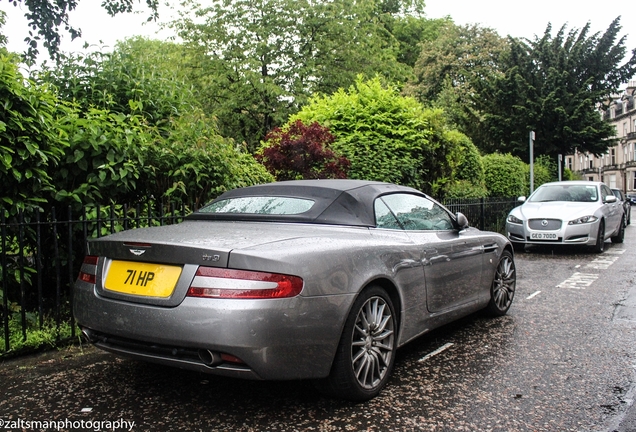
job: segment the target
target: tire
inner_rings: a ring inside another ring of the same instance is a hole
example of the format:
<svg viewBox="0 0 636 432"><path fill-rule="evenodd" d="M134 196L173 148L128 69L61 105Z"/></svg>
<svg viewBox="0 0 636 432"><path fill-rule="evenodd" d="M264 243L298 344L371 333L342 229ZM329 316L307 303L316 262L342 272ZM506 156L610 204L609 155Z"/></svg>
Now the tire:
<svg viewBox="0 0 636 432"><path fill-rule="evenodd" d="M496 269L491 286L491 292L490 301L486 309L488 313L494 316L502 316L507 313L513 301L516 287L516 269L512 255L509 251L504 251L502 254Z"/></svg>
<svg viewBox="0 0 636 432"><path fill-rule="evenodd" d="M525 252L525 244L523 243L511 242L514 251L517 252L522 253L520 252Z"/></svg>
<svg viewBox="0 0 636 432"><path fill-rule="evenodd" d="M631 206L628 211L627 223L625 224L630 225L631 223Z"/></svg>
<svg viewBox="0 0 636 432"><path fill-rule="evenodd" d="M603 252L605 247L604 245L605 241L604 237L605 233L605 227L604 222L605 221L601 220L598 231L597 235L597 239L596 243L593 247L594 252L598 253L602 253Z"/></svg>
<svg viewBox="0 0 636 432"><path fill-rule="evenodd" d="M625 224L621 222L619 226L619 230L617 234L611 238L612 243L623 243L624 239L625 229Z"/></svg>
<svg viewBox="0 0 636 432"><path fill-rule="evenodd" d="M388 381L394 366L397 341L397 320L392 302L385 290L377 286L371 286L363 291L355 301L345 324L330 374L327 378L314 383L319 391L331 397L356 401L367 401L377 396Z"/></svg>

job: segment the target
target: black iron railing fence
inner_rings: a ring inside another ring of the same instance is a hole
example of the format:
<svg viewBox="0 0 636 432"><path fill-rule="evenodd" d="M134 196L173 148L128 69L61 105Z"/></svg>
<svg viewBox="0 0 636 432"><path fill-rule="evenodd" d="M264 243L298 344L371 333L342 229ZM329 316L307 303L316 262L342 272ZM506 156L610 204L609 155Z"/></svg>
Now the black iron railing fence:
<svg viewBox="0 0 636 432"><path fill-rule="evenodd" d="M476 198L474 199L446 199L443 203L446 207L454 213L461 212L468 218L470 225L483 230L493 231L503 233L505 228L505 221L507 216L510 211L519 204L516 198Z"/></svg>
<svg viewBox="0 0 636 432"><path fill-rule="evenodd" d="M132 205L87 206L75 212L69 207L62 209L52 208L47 212L20 213L15 217L0 216L0 323L2 327L0 343L0 358L31 352L36 349L59 346L78 340L78 333L72 314L72 288L84 256L87 240L123 230L144 227L179 223L192 210L192 206L168 204L151 200ZM503 232L506 215L516 204L516 199L501 199L484 198L480 199L447 200L444 204L452 211L464 213L472 225L484 230Z"/></svg>

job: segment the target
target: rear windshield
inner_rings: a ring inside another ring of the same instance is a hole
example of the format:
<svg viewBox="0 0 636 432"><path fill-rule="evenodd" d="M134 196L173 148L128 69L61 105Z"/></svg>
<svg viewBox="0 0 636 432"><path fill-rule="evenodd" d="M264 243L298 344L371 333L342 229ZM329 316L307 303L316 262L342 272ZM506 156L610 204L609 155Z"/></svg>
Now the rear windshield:
<svg viewBox="0 0 636 432"><path fill-rule="evenodd" d="M542 186L531 196L530 201L535 202L565 201L576 202L593 202L599 199L596 186L592 185L562 185L549 185Z"/></svg>
<svg viewBox="0 0 636 432"><path fill-rule="evenodd" d="M241 197L225 199L211 203L199 210L200 213L216 213L245 214L286 215L301 214L311 209L314 204L313 200L299 198L285 197L259 196L253 197Z"/></svg>

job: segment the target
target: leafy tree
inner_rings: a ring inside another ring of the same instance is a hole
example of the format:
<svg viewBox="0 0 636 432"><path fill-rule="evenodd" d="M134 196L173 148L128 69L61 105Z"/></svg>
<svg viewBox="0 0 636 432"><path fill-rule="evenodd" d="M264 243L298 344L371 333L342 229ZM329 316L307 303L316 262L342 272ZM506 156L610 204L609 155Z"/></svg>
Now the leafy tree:
<svg viewBox="0 0 636 432"><path fill-rule="evenodd" d="M70 35L72 40L81 37L81 29L72 27L69 22L69 13L77 7L79 0L47 0L41 1L19 0L7 0L15 6L22 2L27 8L25 15L29 23L31 30L25 41L28 47L26 52L27 58L34 60L39 52L38 46L40 41L48 51L50 57L58 59L59 53L62 29ZM112 16L121 13L129 13L133 11L134 0L103 0L102 7ZM147 21L158 19L158 0L146 0L147 5L151 13Z"/></svg>
<svg viewBox="0 0 636 432"><path fill-rule="evenodd" d="M432 19L428 19L417 16L405 15L391 15L391 21L388 27L391 34L399 43L399 49L397 57L398 61L412 68L414 67L422 49L422 44L436 40L439 36L440 31L450 22L450 18Z"/></svg>
<svg viewBox="0 0 636 432"><path fill-rule="evenodd" d="M603 34L598 33L590 35L590 23L579 30L566 31L565 25L553 37L550 24L543 36L528 40L509 39L511 49L509 54L502 59L502 75L487 77L475 86L476 95L472 100L476 109L482 116L481 133L473 137L476 144L485 152L500 150L528 159L528 137L530 131L536 131L535 152L556 158L557 154L570 154L577 148L600 156L613 142L614 128L602 120L596 107L636 73L636 50L632 51L632 57L621 65L625 52L625 37L618 37L621 28L617 17Z"/></svg>
<svg viewBox="0 0 636 432"><path fill-rule="evenodd" d="M485 79L500 75L501 56L508 51L508 42L493 30L475 25L461 26L448 22L440 30L437 38L423 42L414 69L414 78L406 85L406 93L414 96L425 105L443 108L449 122L455 125L463 132L472 138L474 142L478 142L482 130L477 127L480 122L480 115L471 102L470 96L474 93L475 86Z"/></svg>
<svg viewBox="0 0 636 432"><path fill-rule="evenodd" d="M192 83L188 77L189 71L188 65L189 57L183 46L179 44L135 37L117 43L113 52L95 52L67 55L62 55L57 63L52 67L45 65L41 71L34 76L37 81L54 84L61 98L77 104L80 109L87 111L93 107L127 115L141 115L149 124L158 125L166 123L170 117L177 116L198 106Z"/></svg>
<svg viewBox="0 0 636 432"><path fill-rule="evenodd" d="M0 51L0 98L4 106L0 113L0 171L4 192L0 200L0 208L13 214L20 210L39 207L54 190L51 175L69 145L65 135L59 132L59 119L65 117L70 109L59 100L54 92L45 86L41 86L24 78L18 71L18 57Z"/></svg>
<svg viewBox="0 0 636 432"><path fill-rule="evenodd" d="M315 93L329 94L342 87L346 88L354 82L357 74L362 73L372 77L376 72L397 81L404 81L409 68L396 60L399 44L387 31L380 19L376 1L360 2L349 0L337 0L326 2L313 2L306 0L241 0L230 2L216 0L203 5L193 0L183 0L182 8L192 12L195 18L185 16L172 24L188 46L201 52L200 62L194 65L198 75L194 77L205 110L217 116L222 134L245 143L250 151L254 151L267 132L282 124Z"/></svg>
<svg viewBox="0 0 636 432"><path fill-rule="evenodd" d="M514 197L523 195L527 193L526 174L527 170L526 166L521 159L510 154L492 153L482 157L485 176L485 183L488 190L488 195L495 197Z"/></svg>
<svg viewBox="0 0 636 432"><path fill-rule="evenodd" d="M476 25L458 26L451 22L447 22L440 28L438 37L429 40L422 43L414 71L415 78L409 84L409 92L424 102L434 101L449 84L457 91L457 97L464 97L472 91L472 86L474 82L497 74L501 55L507 50L507 42L497 34L494 30Z"/></svg>
<svg viewBox="0 0 636 432"><path fill-rule="evenodd" d="M60 133L67 137L70 147L64 154L57 169L51 173L57 202L77 205L90 203L129 202L152 195L201 204L228 189L273 180L272 176L250 155L244 152L231 140L221 136L214 118L203 113L196 102L194 87L188 77L190 57L181 45L138 38L118 43L113 53L64 57L55 67L44 69L37 77L40 83L54 84L64 98L73 101L73 109L60 124Z"/></svg>
<svg viewBox="0 0 636 432"><path fill-rule="evenodd" d="M414 65L421 48L419 44L437 38L439 31L446 23L451 22L449 17L438 19L428 19L423 16L425 5L423 0L380 0L375 2L374 10L379 24L383 26L386 31L384 36L390 45L397 43L397 61L408 66L410 70Z"/></svg>
<svg viewBox="0 0 636 432"><path fill-rule="evenodd" d="M0 33L0 48L3 52L7 51L5 47L7 42L7 37L2 33ZM0 29L2 29L6 23L6 14L4 11L0 11Z"/></svg>
<svg viewBox="0 0 636 432"><path fill-rule="evenodd" d="M276 128L266 135L263 145L256 157L278 180L311 179L340 178L346 178L346 172L351 163L344 157L340 157L328 147L335 139L328 129L321 126L316 122L308 126L300 120L290 123L286 129Z"/></svg>

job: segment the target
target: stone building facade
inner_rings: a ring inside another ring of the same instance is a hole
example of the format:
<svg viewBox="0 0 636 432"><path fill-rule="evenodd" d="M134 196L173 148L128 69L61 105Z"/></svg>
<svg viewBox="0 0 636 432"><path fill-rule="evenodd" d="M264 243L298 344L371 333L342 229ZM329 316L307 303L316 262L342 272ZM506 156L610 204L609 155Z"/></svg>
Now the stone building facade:
<svg viewBox="0 0 636 432"><path fill-rule="evenodd" d="M615 96L607 108L602 113L604 119L614 125L616 132L616 137L619 138L618 144L608 149L607 153L598 158L592 154L577 151L573 154L565 156L565 167L580 174L584 179L592 181L602 181L611 188L618 188L627 193L636 194L636 109L635 105L636 89L636 81L631 81L622 95Z"/></svg>

